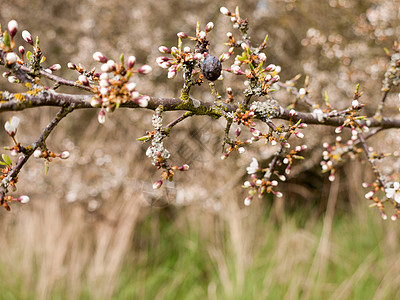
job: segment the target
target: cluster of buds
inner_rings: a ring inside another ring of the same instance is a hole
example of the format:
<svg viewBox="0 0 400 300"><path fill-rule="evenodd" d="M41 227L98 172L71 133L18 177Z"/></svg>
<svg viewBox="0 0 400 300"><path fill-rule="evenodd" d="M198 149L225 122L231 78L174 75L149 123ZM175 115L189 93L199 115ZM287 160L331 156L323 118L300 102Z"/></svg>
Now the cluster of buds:
<svg viewBox="0 0 400 300"><path fill-rule="evenodd" d="M143 141L151 141L151 145L147 148L146 155L152 159L152 164L158 169L164 169L161 175L161 179L153 184L153 188L156 189L160 188L165 180L172 181L174 175L176 171L185 171L189 170L189 165L185 164L181 166L170 166L167 160L170 156L169 151L164 147L163 140L164 136L162 128L162 112L161 108L157 108L152 118L152 124L156 130L149 132L147 132L147 136L137 139Z"/></svg>
<svg viewBox="0 0 400 300"><path fill-rule="evenodd" d="M247 173L252 176L250 181L244 181L243 188L249 189L249 194L244 200L244 206L248 206L252 203L254 195L259 195L257 196L261 198L265 194L271 193L278 197L282 197L282 193L274 190L274 187L278 186L278 181L274 180L271 180L266 176L259 178L256 173L262 171L262 170L259 166L257 159L253 158L251 163L249 167L247 167Z"/></svg>
<svg viewBox="0 0 400 300"><path fill-rule="evenodd" d="M50 162L51 162L53 158L56 158L65 159L69 158L70 154L68 151L64 151L59 154L56 154L53 152L45 150L42 150L38 148L34 151L33 156L36 158L43 158Z"/></svg>
<svg viewBox="0 0 400 300"><path fill-rule="evenodd" d="M235 10L235 12L230 11L228 8L224 7L220 7L220 11L222 14L227 16L230 17L232 24L233 22L233 27L236 29L240 29L243 35L244 35L247 33L248 27L248 21L246 17L246 19L242 19L240 16L238 5Z"/></svg>
<svg viewBox="0 0 400 300"><path fill-rule="evenodd" d="M382 91L387 92L394 86L396 86L400 84L400 47L398 42L396 46L396 43L394 49L397 52L391 55L390 54L391 61L384 75L384 77Z"/></svg>
<svg viewBox="0 0 400 300"><path fill-rule="evenodd" d="M211 31L214 27L214 23L209 22L206 26L204 31L200 29L199 23L197 23L196 30L196 34L194 37L190 36L183 32L177 33L178 39L178 43L177 47L172 47L171 49L165 46L160 46L159 51L163 54L168 54L173 57L161 56L156 59L157 64L162 68L168 69L168 78L173 79L182 68L194 74L200 72L194 68L199 65L200 61L204 58L204 53L208 52L208 48L207 33ZM193 49L188 46L184 46L182 40L186 39L197 42L193 48Z"/></svg>
<svg viewBox="0 0 400 300"><path fill-rule="evenodd" d="M121 63L119 64L112 60L107 59L105 55L100 52L95 52L93 55L93 59L98 62L102 63L101 68L101 73L94 73L94 70L89 73L89 78L93 81L98 83L98 85L92 87L95 94L90 103L94 107L101 107L98 118L100 123L105 123L105 111L112 111L123 103L130 101L134 101L139 107L147 107L150 99L149 96L140 94L136 89L136 84L130 80L135 73L143 75L149 74L153 69L148 65L143 65L137 69L134 69L136 61L135 56L129 56L126 65L125 65L123 56L121 56ZM69 62L68 67L76 70L81 73L79 80L81 84L89 86L90 84L87 74L80 68Z"/></svg>
<svg viewBox="0 0 400 300"><path fill-rule="evenodd" d="M361 148L357 147L352 139L349 140L344 143L342 141L342 137L338 136L334 145L330 145L328 142L323 143L324 150L322 154L323 158L320 164L321 164L322 172L325 173L330 172L329 178L330 182L335 180L335 174L337 165L343 161L348 157L352 159L360 156L363 151Z"/></svg>
<svg viewBox="0 0 400 300"><path fill-rule="evenodd" d="M255 116L255 109L253 109L247 110L243 112L240 108L238 108L235 113L233 118L233 122L239 124L237 125L241 125L241 124L247 127L253 127L256 125L253 120L253 119Z"/></svg>
<svg viewBox="0 0 400 300"><path fill-rule="evenodd" d="M47 59L43 55L39 46L39 40L37 36L35 43L32 36L29 31L25 30L22 31L22 37L25 42L32 46L32 51L26 51L24 46L20 45L18 48L19 55L14 50L16 46L14 39L18 30L18 24L15 20L11 20L8 24L8 31L2 32L0 28L0 49L5 52L5 60L6 66L10 66L16 63L21 64L19 65L25 64L31 68L33 74L37 75L42 68L41 64ZM6 77L10 83L17 83L19 82L16 76L12 75L8 72L3 73L3 77ZM45 69L46 72L51 73L60 69L62 67L58 64L55 64ZM25 53L27 59L25 61Z"/></svg>
<svg viewBox="0 0 400 300"><path fill-rule="evenodd" d="M289 175L291 171L292 165L294 160L301 160L305 158L298 153L307 149L307 146L305 145L298 145L300 146L295 146L290 152L286 154L282 161L282 164L286 165L285 170L285 174Z"/></svg>

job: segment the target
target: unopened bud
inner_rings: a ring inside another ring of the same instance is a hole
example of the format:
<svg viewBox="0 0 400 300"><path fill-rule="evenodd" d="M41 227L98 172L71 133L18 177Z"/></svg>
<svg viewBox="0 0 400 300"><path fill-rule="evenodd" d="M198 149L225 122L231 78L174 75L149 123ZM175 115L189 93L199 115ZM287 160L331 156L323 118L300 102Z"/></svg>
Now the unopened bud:
<svg viewBox="0 0 400 300"><path fill-rule="evenodd" d="M101 100L94 98L95 99L91 99L90 104L92 107L99 107L101 104L102 103Z"/></svg>
<svg viewBox="0 0 400 300"><path fill-rule="evenodd" d="M114 60L108 60L106 64L108 65L110 71L114 71L116 68L116 64Z"/></svg>
<svg viewBox="0 0 400 300"><path fill-rule="evenodd" d="M104 124L106 119L104 110L101 110L98 115L98 121L100 124Z"/></svg>
<svg viewBox="0 0 400 300"><path fill-rule="evenodd" d="M10 22L9 20L8 26L8 30L11 37L14 37L17 32L18 28L18 24L15 20L11 20Z"/></svg>
<svg viewBox="0 0 400 300"><path fill-rule="evenodd" d="M275 70L276 66L273 64L271 64L266 67L266 71L271 72L273 72Z"/></svg>
<svg viewBox="0 0 400 300"><path fill-rule="evenodd" d="M153 189L158 189L162 186L163 182L164 181L160 180L153 183Z"/></svg>
<svg viewBox="0 0 400 300"><path fill-rule="evenodd" d="M93 54L93 58L94 60L99 62L106 63L107 61L107 59L104 54L98 51Z"/></svg>
<svg viewBox="0 0 400 300"><path fill-rule="evenodd" d="M6 60L8 64L12 64L16 62L17 62L18 58L16 54L14 52L10 52L6 54Z"/></svg>
<svg viewBox="0 0 400 300"><path fill-rule="evenodd" d="M225 15L228 16L232 15L231 14L231 12L225 7L220 7L220 12Z"/></svg>
<svg viewBox="0 0 400 300"><path fill-rule="evenodd" d="M246 206L250 206L251 204L251 197L249 196L245 198L244 201L244 205Z"/></svg>
<svg viewBox="0 0 400 300"><path fill-rule="evenodd" d="M70 157L70 153L67 151L63 151L60 155L59 157L62 159L66 159Z"/></svg>
<svg viewBox="0 0 400 300"><path fill-rule="evenodd" d="M74 63L70 62L68 62L67 66L69 69L76 70L76 65Z"/></svg>
<svg viewBox="0 0 400 300"><path fill-rule="evenodd" d="M206 26L205 32L206 31L207 32L211 31L214 27L214 23L213 22L209 22Z"/></svg>
<svg viewBox="0 0 400 300"><path fill-rule="evenodd" d="M22 37L24 40L26 42L32 45L33 45L33 40L31 34L30 35L29 31L25 30L22 33Z"/></svg>
<svg viewBox="0 0 400 300"><path fill-rule="evenodd" d="M83 85L88 86L89 84L88 78L84 75L80 75L78 78L78 79L82 84Z"/></svg>
<svg viewBox="0 0 400 300"><path fill-rule="evenodd" d="M25 195L21 195L21 196L17 198L17 202L18 201L23 204L28 203L30 200L29 196Z"/></svg>
<svg viewBox="0 0 400 300"><path fill-rule="evenodd" d="M274 83L280 80L280 76L279 75L275 75L271 80L272 83Z"/></svg>
<svg viewBox="0 0 400 300"><path fill-rule="evenodd" d="M160 53L170 54L171 52L171 51L168 47L164 46L160 46L158 49Z"/></svg>
<svg viewBox="0 0 400 300"><path fill-rule="evenodd" d="M128 59L128 68L130 68L130 69L134 67L136 61L136 57L134 56L129 56Z"/></svg>
<svg viewBox="0 0 400 300"><path fill-rule="evenodd" d="M36 149L33 154L33 155L35 158L39 158L43 157L42 151L40 149Z"/></svg>
<svg viewBox="0 0 400 300"><path fill-rule="evenodd" d="M138 103L139 106L144 108L148 106L148 103L150 99L150 97L146 95L144 95L134 100Z"/></svg>
<svg viewBox="0 0 400 300"><path fill-rule="evenodd" d="M134 89L135 91L136 85L134 82L131 82L127 84L126 87L129 92L133 91Z"/></svg>
<svg viewBox="0 0 400 300"><path fill-rule="evenodd" d="M48 68L52 71L56 71L61 69L61 65L59 64L55 64L51 66Z"/></svg>
<svg viewBox="0 0 400 300"><path fill-rule="evenodd" d="M21 45L21 47L20 45L18 49L21 55L22 56L23 56L25 52L25 48Z"/></svg>
<svg viewBox="0 0 400 300"><path fill-rule="evenodd" d="M265 62L267 58L265 54L264 53L260 53L258 56L259 60L264 62L264 60Z"/></svg>
<svg viewBox="0 0 400 300"><path fill-rule="evenodd" d="M181 166L178 168L180 171L185 171L189 170L189 165L187 164L185 164Z"/></svg>
<svg viewBox="0 0 400 300"><path fill-rule="evenodd" d="M152 70L151 66L147 65L145 65L141 66L138 70L138 73L143 74L149 74Z"/></svg>
<svg viewBox="0 0 400 300"><path fill-rule="evenodd" d="M189 36L187 34L183 32L179 32L178 34L177 32L177 36L180 38L186 38Z"/></svg>

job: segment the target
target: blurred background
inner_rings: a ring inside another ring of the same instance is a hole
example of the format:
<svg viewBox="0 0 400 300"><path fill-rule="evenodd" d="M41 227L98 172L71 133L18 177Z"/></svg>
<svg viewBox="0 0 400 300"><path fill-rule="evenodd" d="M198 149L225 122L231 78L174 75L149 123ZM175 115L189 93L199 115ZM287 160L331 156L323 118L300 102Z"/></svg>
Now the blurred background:
<svg viewBox="0 0 400 300"><path fill-rule="evenodd" d="M367 163L347 161L339 168L334 182L330 183L320 168L322 143L335 141L334 128L318 128L311 126L305 130L306 160L294 166L290 180L278 186L285 196L279 199L268 197L254 201L250 207L244 208L243 201L247 192L240 187L247 178L246 169L254 155L264 167L277 149L254 144L243 155L233 154L225 161L220 160L224 121L201 117L194 117L177 126L165 143L175 164L189 163L190 171L176 174L174 181L154 192L151 184L160 177L145 154L148 145L135 140L151 128L151 111L119 109L108 115L105 125L98 124L96 111L76 111L60 123L48 140L49 149L56 152L70 150L71 158L51 162L49 173L45 177L43 161L31 159L20 175L17 193L30 195L31 203L24 205L12 205L12 212L0 211L1 232L0 237L0 299L395 299L400 297L400 251L398 222L383 221L376 209L369 208L360 183L374 180ZM274 0L220 1L198 0L147 1L41 0L4 0L0 6L0 23L5 29L9 20L14 19L19 23L18 43L23 44L19 33L26 29L39 38L48 66L58 62L63 66L58 74L75 81L78 75L66 68L68 62L81 63L90 70L95 65L91 55L98 50L117 61L121 53L136 56L138 65L149 64L153 67L153 75L134 78L139 91L154 96L178 96L182 79L167 80L166 71L157 67L155 62L160 44L171 47L177 44L176 32L183 31L193 36L197 20L204 27L211 20L216 26L209 35L211 52L218 56L225 51L226 32L233 31L229 19L218 12L222 4L232 10L239 4L241 16L249 18L252 41L258 45L268 33L267 62L282 66L281 81L289 80L299 73L310 76L310 98L322 106L324 90L328 92L332 106L339 109L349 106L357 82L364 94L360 101L367 104L366 113L373 114L381 98L381 82L389 61L384 51L400 36L400 1L374 0L359 1L341 0L318 1ZM14 114L22 120L16 138L23 143L31 143L58 111L54 107L0 114L1 125ZM400 147L397 129L380 133L368 142L377 150L388 152ZM215 83L221 93L230 85L239 98L244 84L228 74L225 81ZM379 164L385 174L395 179L400 165L395 157ZM398 111L398 89L388 96L384 114L392 116ZM208 86L204 85L194 91L194 97L211 100ZM284 106L294 100L286 93L279 91L274 96ZM12 145L4 131L0 136L1 145ZM6 79L0 77L0 90L9 89ZM165 124L180 113L169 113L164 116ZM62 87L63 92L81 92ZM298 82L300 88L304 83L304 75Z"/></svg>

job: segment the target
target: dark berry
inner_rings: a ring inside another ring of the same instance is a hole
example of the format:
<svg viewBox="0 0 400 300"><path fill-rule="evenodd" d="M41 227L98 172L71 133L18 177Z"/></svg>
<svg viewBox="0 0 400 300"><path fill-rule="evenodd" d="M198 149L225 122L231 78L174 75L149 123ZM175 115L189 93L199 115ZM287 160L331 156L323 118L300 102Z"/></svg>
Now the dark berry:
<svg viewBox="0 0 400 300"><path fill-rule="evenodd" d="M214 81L218 79L221 74L222 67L221 63L218 58L212 55L208 54L207 54L201 66L201 71L205 78L211 81Z"/></svg>

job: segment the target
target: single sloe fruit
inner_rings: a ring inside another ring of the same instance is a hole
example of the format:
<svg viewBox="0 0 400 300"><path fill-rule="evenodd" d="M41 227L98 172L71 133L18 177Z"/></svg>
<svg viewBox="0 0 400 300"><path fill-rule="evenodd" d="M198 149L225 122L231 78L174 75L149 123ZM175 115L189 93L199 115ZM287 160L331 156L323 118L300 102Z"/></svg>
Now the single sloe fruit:
<svg viewBox="0 0 400 300"><path fill-rule="evenodd" d="M213 81L217 80L221 74L222 67L221 63L218 58L210 54L207 54L202 64L201 65L201 69L202 73L207 80Z"/></svg>

